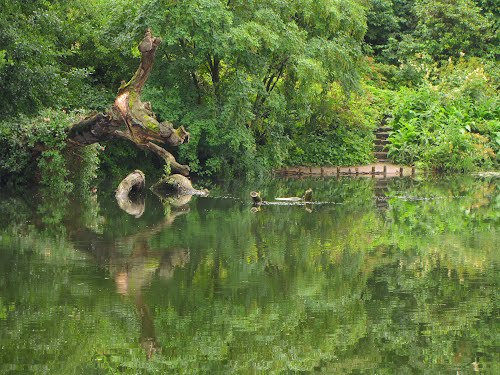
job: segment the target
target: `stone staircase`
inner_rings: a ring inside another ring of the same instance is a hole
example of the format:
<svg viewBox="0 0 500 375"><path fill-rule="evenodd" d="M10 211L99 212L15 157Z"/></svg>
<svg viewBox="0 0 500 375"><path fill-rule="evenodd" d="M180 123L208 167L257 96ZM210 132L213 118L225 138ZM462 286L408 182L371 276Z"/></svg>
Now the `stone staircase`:
<svg viewBox="0 0 500 375"><path fill-rule="evenodd" d="M387 151L386 147L389 143L388 138L393 128L386 126L381 126L376 130L375 134L376 138L375 141L375 150L374 155L379 163L390 162L387 156Z"/></svg>
<svg viewBox="0 0 500 375"><path fill-rule="evenodd" d="M381 125L375 132L375 136L376 138L374 142L375 148L374 156L377 160L377 163L390 163L386 146L389 144L388 138L393 128L385 125ZM374 188L374 193L376 202L376 206L379 211L383 212L387 210L389 206L387 200L386 193L388 190L389 179L385 178L385 174L383 179L377 179Z"/></svg>

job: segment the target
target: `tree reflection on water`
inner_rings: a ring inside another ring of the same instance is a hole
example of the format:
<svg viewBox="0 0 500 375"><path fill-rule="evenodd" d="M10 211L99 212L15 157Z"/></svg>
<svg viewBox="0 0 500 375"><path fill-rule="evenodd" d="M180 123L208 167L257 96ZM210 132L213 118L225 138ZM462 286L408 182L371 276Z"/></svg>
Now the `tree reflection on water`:
<svg viewBox="0 0 500 375"><path fill-rule="evenodd" d="M500 202L497 179L464 177L431 180L392 179L382 187L369 179L274 180L256 187L236 186L213 189L212 198L195 198L182 203L146 196L144 214L138 219L120 210L110 195L80 197L78 205L33 202L24 197L2 197L1 266L0 326L2 371L31 373L127 372L132 373L168 372L195 373L322 371L327 373L374 372L418 373L427 371L498 372L498 323L499 260L497 251ZM272 205L251 213L249 191L258 188L264 197L296 196L312 186L316 201L332 203L315 205L310 213L301 207Z"/></svg>

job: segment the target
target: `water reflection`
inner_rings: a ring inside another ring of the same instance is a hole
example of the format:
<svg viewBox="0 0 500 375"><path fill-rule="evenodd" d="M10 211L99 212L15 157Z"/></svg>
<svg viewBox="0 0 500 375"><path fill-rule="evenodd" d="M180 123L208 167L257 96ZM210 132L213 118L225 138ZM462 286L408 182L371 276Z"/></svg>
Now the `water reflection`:
<svg viewBox="0 0 500 375"><path fill-rule="evenodd" d="M182 267L189 262L190 253L188 249L180 248L153 248L148 240L169 228L177 217L188 213L190 208L187 204L192 196L166 197L159 197L163 205L165 214L161 220L135 233L120 238L107 238L106 236L78 226L71 229L69 239L76 249L90 254L99 266L107 269L111 277L115 281L117 293L135 303L137 314L141 322L140 343L145 352L148 359L152 358L153 354L161 349L155 335L154 318L150 308L144 299L143 292L148 289L155 275L164 280L168 280L172 278L176 267ZM137 219L141 217L145 210L145 197L143 193L116 200L120 209Z"/></svg>
<svg viewBox="0 0 500 375"><path fill-rule="evenodd" d="M146 196L146 208L139 219L121 210L111 196L90 195L75 205L66 204L64 214L51 213L50 220L39 217L51 212L48 202L35 203L18 197L1 199L0 278L0 304L1 370L8 373L152 373L277 373L293 371L336 373L368 372L395 373L498 371L499 261L498 251L500 208L498 179L461 177L437 180L396 179L384 182L350 179L276 180L257 186L230 186L212 190L213 198L195 198L182 201ZM266 205L257 213L251 213L250 190L258 189L266 198L298 196L311 186L318 203L310 213L300 206Z"/></svg>
<svg viewBox="0 0 500 375"><path fill-rule="evenodd" d="M120 208L127 213L139 219L143 214L145 210L145 202L144 195L138 193L135 197L127 196L122 199L117 199L117 202Z"/></svg>

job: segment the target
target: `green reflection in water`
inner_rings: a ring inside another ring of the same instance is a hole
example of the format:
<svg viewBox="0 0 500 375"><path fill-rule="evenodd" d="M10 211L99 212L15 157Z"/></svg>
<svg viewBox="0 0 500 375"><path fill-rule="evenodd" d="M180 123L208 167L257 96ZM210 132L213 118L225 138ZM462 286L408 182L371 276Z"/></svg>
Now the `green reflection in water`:
<svg viewBox="0 0 500 375"><path fill-rule="evenodd" d="M138 219L120 210L111 195L89 195L74 204L68 201L8 196L0 197L0 372L9 374L194 373L284 373L292 372L359 373L485 372L500 373L499 342L499 252L500 193L498 179L459 177L431 180L391 179L383 182L370 179L274 180L257 187L240 185L215 188L210 198L194 198L188 202L162 201L148 194L144 214ZM308 188L313 187L315 200L324 204L301 206L268 205L253 213L248 193L256 188L268 199L284 196L299 196Z"/></svg>

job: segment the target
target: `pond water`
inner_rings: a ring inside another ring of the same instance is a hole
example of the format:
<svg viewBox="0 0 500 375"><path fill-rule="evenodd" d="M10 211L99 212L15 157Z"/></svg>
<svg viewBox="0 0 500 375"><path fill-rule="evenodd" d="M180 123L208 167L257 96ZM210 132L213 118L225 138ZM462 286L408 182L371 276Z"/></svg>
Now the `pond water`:
<svg viewBox="0 0 500 375"><path fill-rule="evenodd" d="M466 374L476 372L500 374L500 227L500 179L465 176L440 179L278 179L251 186L235 183L213 188L210 196L183 200L161 200L149 192L144 198L144 214L129 215L118 207L112 192L85 193L78 199L32 195L0 195L0 374L62 374L153 373L262 374L303 372L400 374L423 373ZM308 188L313 188L315 204L301 205L271 204L252 209L249 191L258 189L268 202L277 197L300 196Z"/></svg>

